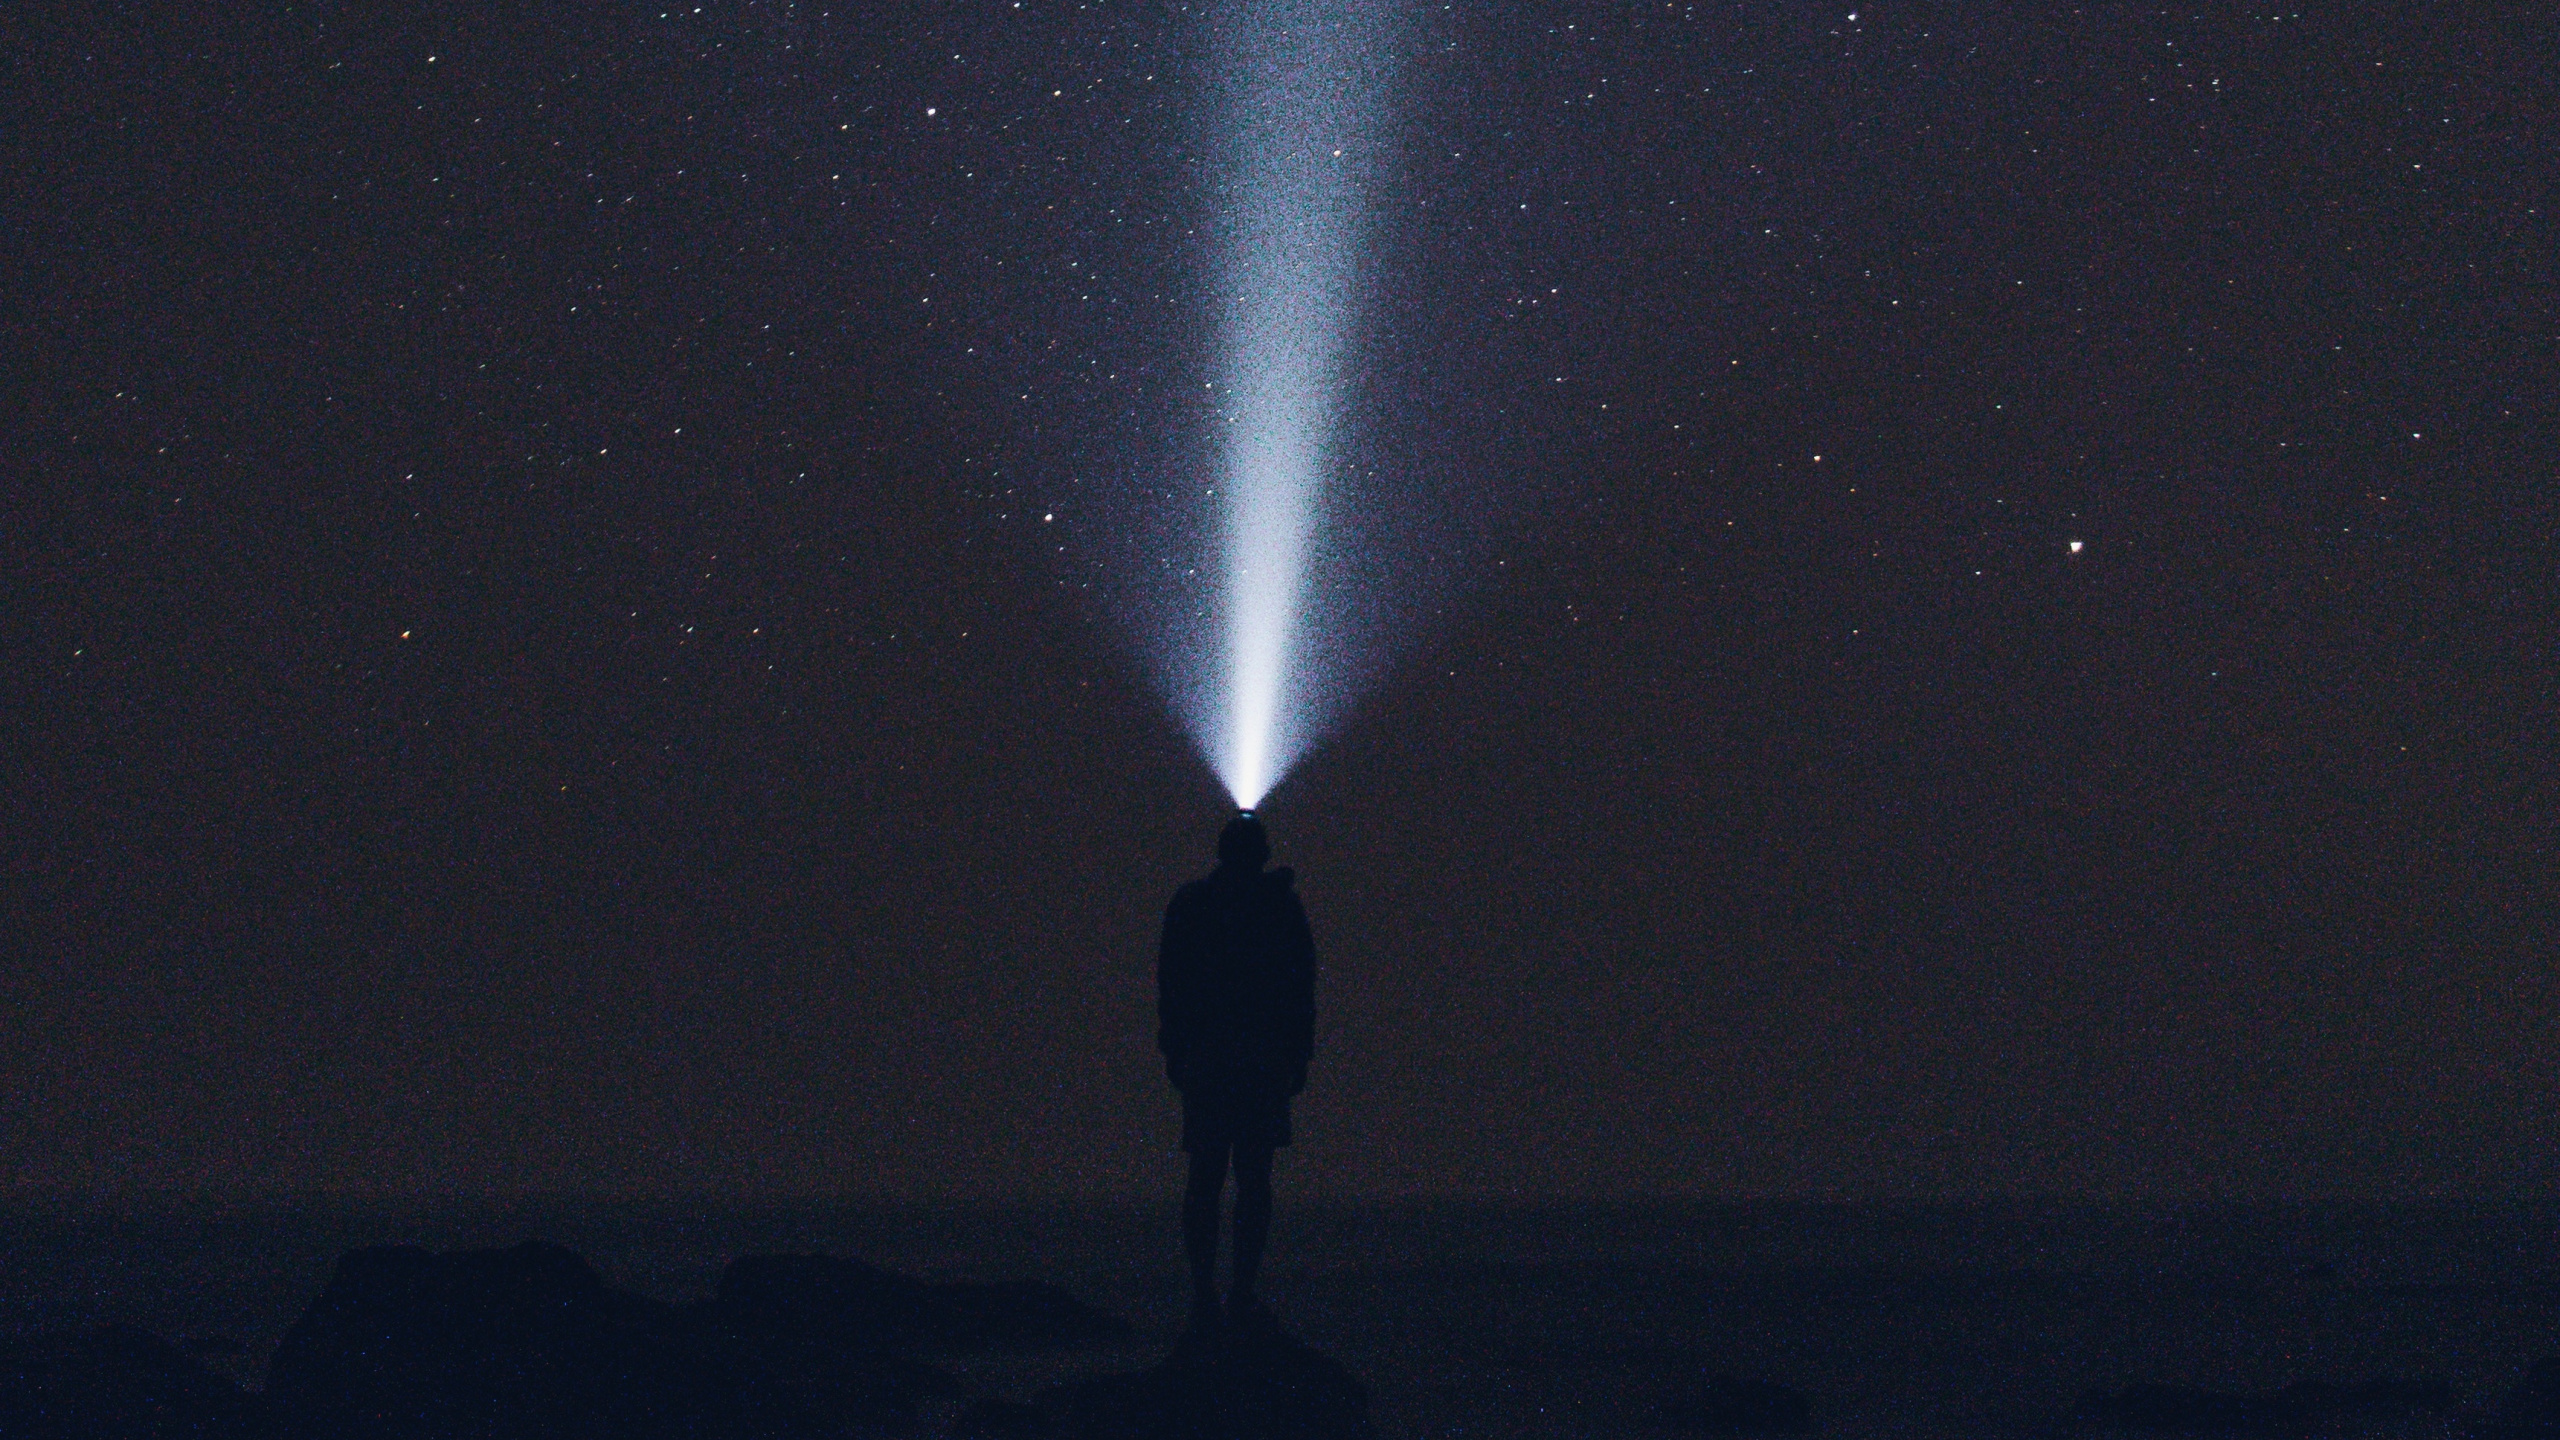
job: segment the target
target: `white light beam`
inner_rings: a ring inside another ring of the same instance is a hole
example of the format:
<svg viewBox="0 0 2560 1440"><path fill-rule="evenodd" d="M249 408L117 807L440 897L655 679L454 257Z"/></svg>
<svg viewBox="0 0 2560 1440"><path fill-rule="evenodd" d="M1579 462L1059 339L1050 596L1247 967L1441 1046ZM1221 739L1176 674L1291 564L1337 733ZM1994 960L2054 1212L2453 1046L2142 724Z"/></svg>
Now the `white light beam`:
<svg viewBox="0 0 2560 1440"><path fill-rule="evenodd" d="M1307 595L1310 548L1319 530L1353 308L1362 213L1358 183L1386 69L1380 7L1301 0L1263 0L1239 31L1224 252L1223 515L1226 708L1212 759L1239 807L1254 807L1314 740L1311 701L1292 684L1302 628L1311 618Z"/></svg>

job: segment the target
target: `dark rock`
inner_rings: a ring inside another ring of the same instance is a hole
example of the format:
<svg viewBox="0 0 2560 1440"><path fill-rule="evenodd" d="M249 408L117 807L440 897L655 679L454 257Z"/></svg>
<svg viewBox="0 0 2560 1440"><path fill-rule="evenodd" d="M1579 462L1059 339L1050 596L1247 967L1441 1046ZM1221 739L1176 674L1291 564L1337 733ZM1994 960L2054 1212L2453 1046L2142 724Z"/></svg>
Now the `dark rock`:
<svg viewBox="0 0 2560 1440"><path fill-rule="evenodd" d="M0 1344L0 1435L12 1440L176 1440L231 1435L247 1419L248 1400L237 1387L213 1375L177 1346L145 1332L119 1324L81 1332L32 1336Z"/></svg>
<svg viewBox="0 0 2560 1440"><path fill-rule="evenodd" d="M1802 1434L1810 1430L1810 1410L1805 1396L1794 1389L1773 1382L1718 1373L1706 1376L1687 1394L1679 1397L1666 1409L1665 1420L1679 1427L1723 1434Z"/></svg>
<svg viewBox="0 0 2560 1440"><path fill-rule="evenodd" d="M401 1246L350 1252L279 1348L270 1369L266 1403L284 1440L533 1440L644 1440L680 1436L788 1440L912 1426L926 1397L957 1397L957 1383L907 1351L1074 1343L1126 1336L1126 1324L1045 1284L932 1285L854 1261L818 1256L749 1256L730 1265L715 1299L679 1309L609 1287L581 1258L558 1246L530 1243L509 1249L440 1255Z"/></svg>
<svg viewBox="0 0 2560 1440"><path fill-rule="evenodd" d="M718 1323L741 1335L819 1336L868 1349L918 1345L934 1326L935 1315L923 1283L858 1261L825 1255L750 1255L730 1262L720 1279L712 1311Z"/></svg>
<svg viewBox="0 0 2560 1440"><path fill-rule="evenodd" d="M1057 1432L1054 1422L1035 1405L1008 1400L982 1400L971 1405L958 1416L950 1433L951 1440L1047 1440Z"/></svg>
<svg viewBox="0 0 2560 1440"><path fill-rule="evenodd" d="M509 1249L439 1255L407 1246L359 1250L341 1258L329 1284L288 1333L271 1363L267 1395L283 1435L323 1439L413 1440L467 1435L476 1440L569 1440L717 1434L739 1413L738 1384L728 1366L682 1332L672 1308L609 1287L580 1257L557 1246L529 1242Z"/></svg>
<svg viewBox="0 0 2560 1440"><path fill-rule="evenodd" d="M2378 1379L2350 1384L2314 1381L2296 1381L2279 1392L2276 1398L2302 1419L2342 1415L2395 1416L2450 1413L2454 1407L2451 1383L2441 1377L2412 1380Z"/></svg>
<svg viewBox="0 0 2560 1440"><path fill-rule="evenodd" d="M2450 1382L2439 1378L2411 1380L2381 1379L2349 1384L2299 1380L2268 1396L2139 1383L2114 1393L2092 1392L2082 1398L2073 1414L2080 1420L2124 1428L2193 1433L2264 1433L2297 1428L2319 1420L2343 1417L2403 1417L2420 1414L2449 1414L2454 1407Z"/></svg>
<svg viewBox="0 0 2560 1440"><path fill-rule="evenodd" d="M924 1335L1059 1333L1064 1325L1041 1317L1082 1311L1073 1301L1028 1303L1002 1294L977 1315L942 1304L931 1286L854 1262L814 1257L762 1257L733 1264L718 1300L679 1308L613 1289L575 1253L530 1242L510 1249L438 1255L408 1246L361 1250L342 1257L329 1285L285 1338L270 1367L267 1401L286 1440L514 1440L653 1440L657 1437L815 1437L911 1426L927 1397L958 1395L958 1385L935 1367L898 1353Z"/></svg>
<svg viewBox="0 0 2560 1440"><path fill-rule="evenodd" d="M2076 1419L2127 1428L2195 1433L2267 1433L2286 1426L2296 1417L2292 1407L2277 1398L2150 1383L2137 1383L2112 1393L2093 1391L2083 1396L2073 1410Z"/></svg>
<svg viewBox="0 0 2560 1440"><path fill-rule="evenodd" d="M1045 1391L1033 1403L1051 1424L1047 1434L1081 1440L1371 1440L1366 1390L1341 1365L1270 1326L1225 1332L1187 1341L1163 1362L1139 1372L1088 1379Z"/></svg>
<svg viewBox="0 0 2560 1440"><path fill-rule="evenodd" d="M1058 1286L1038 1282L1004 1281L988 1283L940 1283L926 1288L945 1316L940 1344L946 1347L1031 1349L1114 1343L1130 1340L1134 1332L1128 1321L1080 1301Z"/></svg>
<svg viewBox="0 0 2560 1440"><path fill-rule="evenodd" d="M1126 1321L1084 1304L1056 1286L1026 1282L931 1284L857 1261L818 1255L742 1256L724 1271L716 1301L721 1323L739 1333L819 1337L876 1350L1034 1348L1110 1342L1130 1337Z"/></svg>
<svg viewBox="0 0 2560 1440"><path fill-rule="evenodd" d="M924 1397L957 1397L960 1388L948 1375L922 1362L830 1341L822 1336L772 1334L756 1337L706 1336L715 1353L725 1356L740 1384L739 1413L747 1434L758 1437L834 1436L850 1428L868 1431L904 1429L916 1422Z"/></svg>
<svg viewBox="0 0 2560 1440"><path fill-rule="evenodd" d="M2514 1437L2560 1437L2560 1356L2534 1361L2523 1380L2503 1397L2495 1412L2496 1427L2492 1434Z"/></svg>

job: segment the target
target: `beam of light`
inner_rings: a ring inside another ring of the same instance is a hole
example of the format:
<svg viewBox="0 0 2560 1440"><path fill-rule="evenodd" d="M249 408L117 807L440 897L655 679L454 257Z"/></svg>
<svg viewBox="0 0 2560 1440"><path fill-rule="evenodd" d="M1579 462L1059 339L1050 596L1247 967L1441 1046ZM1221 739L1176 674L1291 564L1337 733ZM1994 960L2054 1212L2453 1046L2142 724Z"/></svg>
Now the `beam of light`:
<svg viewBox="0 0 2560 1440"><path fill-rule="evenodd" d="M1209 727L1212 761L1239 807L1254 807L1316 738L1328 705L1303 687L1303 627L1319 619L1309 603L1309 569L1321 519L1352 327L1363 212L1361 189L1375 151L1389 38L1383 5L1301 0L1249 2L1230 35L1232 89L1226 114L1229 155L1220 212L1223 378L1218 382L1225 710Z"/></svg>

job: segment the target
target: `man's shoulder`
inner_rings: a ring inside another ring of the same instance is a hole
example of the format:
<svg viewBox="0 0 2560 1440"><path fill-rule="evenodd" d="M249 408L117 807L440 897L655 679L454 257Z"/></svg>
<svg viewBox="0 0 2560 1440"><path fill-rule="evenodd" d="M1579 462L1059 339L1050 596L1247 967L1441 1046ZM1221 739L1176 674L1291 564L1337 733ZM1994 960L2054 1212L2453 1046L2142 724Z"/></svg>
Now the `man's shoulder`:
<svg viewBox="0 0 2560 1440"><path fill-rule="evenodd" d="M1259 873L1240 883L1233 876L1224 880L1214 874L1189 881L1178 887L1168 906L1169 913L1232 908L1240 904L1250 907L1255 896L1295 904L1298 900L1294 889L1295 871L1287 867L1276 867Z"/></svg>

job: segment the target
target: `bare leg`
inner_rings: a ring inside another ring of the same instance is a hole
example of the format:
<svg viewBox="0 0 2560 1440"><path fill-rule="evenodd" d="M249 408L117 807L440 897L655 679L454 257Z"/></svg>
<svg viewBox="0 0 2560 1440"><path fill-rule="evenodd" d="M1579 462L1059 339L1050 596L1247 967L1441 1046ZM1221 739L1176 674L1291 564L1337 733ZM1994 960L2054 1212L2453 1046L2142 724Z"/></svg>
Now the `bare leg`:
<svg viewBox="0 0 2560 1440"><path fill-rule="evenodd" d="M1268 1235L1272 1211L1271 1174L1273 1156L1271 1149L1236 1149L1233 1161L1237 1184L1233 1248L1233 1302L1240 1307L1250 1303Z"/></svg>
<svg viewBox="0 0 2560 1440"><path fill-rule="evenodd" d="M1195 1321L1204 1311L1213 1314L1219 1302L1214 1275L1218 1245L1221 1199L1230 1154L1226 1146L1192 1153L1183 1211L1185 1246L1193 1283Z"/></svg>

